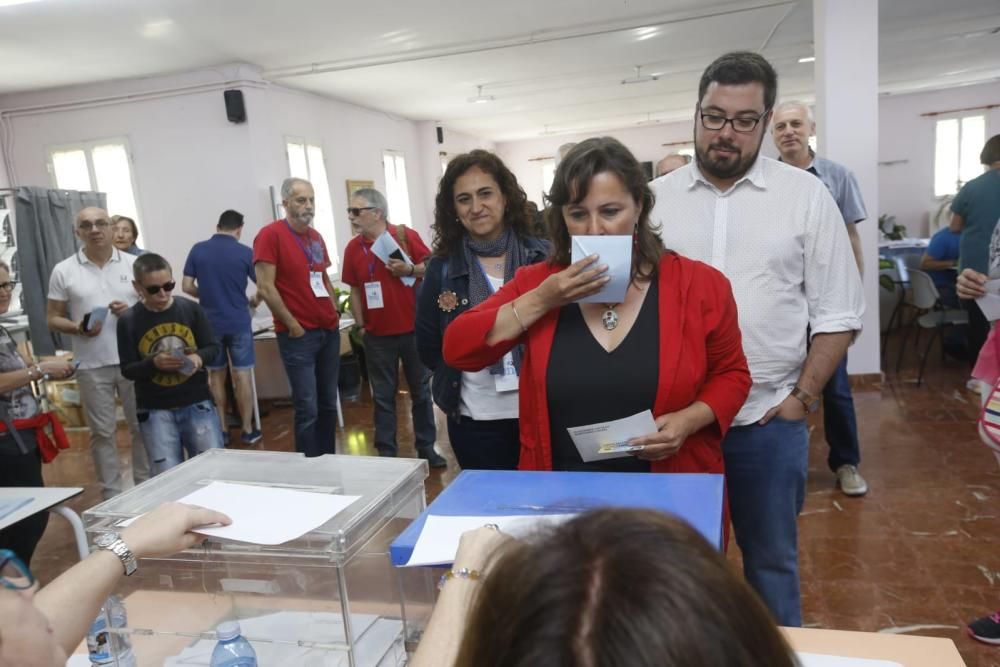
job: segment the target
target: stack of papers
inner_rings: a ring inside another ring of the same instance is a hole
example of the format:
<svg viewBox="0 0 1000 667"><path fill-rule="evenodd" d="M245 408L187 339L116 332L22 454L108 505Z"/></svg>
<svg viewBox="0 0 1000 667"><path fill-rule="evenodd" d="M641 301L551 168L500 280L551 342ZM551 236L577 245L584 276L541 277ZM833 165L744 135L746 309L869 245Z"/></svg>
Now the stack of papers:
<svg viewBox="0 0 1000 667"><path fill-rule="evenodd" d="M561 523L573 518L575 514L523 515L509 516L446 516L433 514L428 516L406 567L419 566L446 565L454 562L462 534L490 524L496 525L501 531L514 537L522 537L540 529Z"/></svg>

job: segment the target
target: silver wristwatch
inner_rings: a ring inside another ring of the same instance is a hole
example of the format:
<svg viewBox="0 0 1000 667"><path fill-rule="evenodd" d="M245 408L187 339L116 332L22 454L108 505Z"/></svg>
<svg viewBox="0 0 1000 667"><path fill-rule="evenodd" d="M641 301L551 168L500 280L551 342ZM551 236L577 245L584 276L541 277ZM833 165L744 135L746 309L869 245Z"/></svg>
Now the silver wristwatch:
<svg viewBox="0 0 1000 667"><path fill-rule="evenodd" d="M109 551L119 558L124 568L124 572L126 576L130 576L137 570L137 561L133 553L122 539L119 533L115 532L108 532L100 535L95 541L95 545L99 548Z"/></svg>

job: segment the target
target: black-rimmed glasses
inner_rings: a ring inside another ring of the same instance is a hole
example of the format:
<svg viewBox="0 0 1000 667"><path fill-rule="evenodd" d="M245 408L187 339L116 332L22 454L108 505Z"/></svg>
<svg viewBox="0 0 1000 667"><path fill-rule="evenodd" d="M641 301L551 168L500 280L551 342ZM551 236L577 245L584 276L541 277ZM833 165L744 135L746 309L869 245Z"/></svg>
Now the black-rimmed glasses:
<svg viewBox="0 0 1000 667"><path fill-rule="evenodd" d="M172 292L176 286L176 281L170 281L161 285L142 286L149 295L156 295L162 290L166 292Z"/></svg>
<svg viewBox="0 0 1000 667"><path fill-rule="evenodd" d="M347 210L350 216L355 217L359 216L362 211L373 210L378 207L369 206L367 207L348 207Z"/></svg>
<svg viewBox="0 0 1000 667"><path fill-rule="evenodd" d="M700 116L703 128L714 131L721 131L728 122L731 125L734 131L740 133L752 133L760 122L767 114L766 110L763 115L756 117L741 117L731 118L718 114L701 112Z"/></svg>
<svg viewBox="0 0 1000 667"><path fill-rule="evenodd" d="M0 585L11 590L23 590L31 588L36 580L27 566L13 551L6 549L0 549Z"/></svg>
<svg viewBox="0 0 1000 667"><path fill-rule="evenodd" d="M0 283L0 290L10 291L14 290L17 284L17 281L7 281L9 282Z"/></svg>

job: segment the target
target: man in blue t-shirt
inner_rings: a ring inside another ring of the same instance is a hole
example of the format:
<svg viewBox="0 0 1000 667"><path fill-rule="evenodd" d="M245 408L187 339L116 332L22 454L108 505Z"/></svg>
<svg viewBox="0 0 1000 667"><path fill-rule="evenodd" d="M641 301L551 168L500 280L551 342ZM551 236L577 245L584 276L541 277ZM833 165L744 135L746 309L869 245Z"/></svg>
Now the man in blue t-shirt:
<svg viewBox="0 0 1000 667"><path fill-rule="evenodd" d="M182 287L184 292L199 300L223 349L215 360L205 360L209 373L210 387L222 421L223 432L227 434L226 423L226 368L231 364L237 405L242 423L241 439L244 444L254 444L262 439L262 434L253 424L254 409L251 372L255 363L253 339L251 325L251 311L259 301L256 294L248 299L246 292L248 279L256 283L252 249L239 242L244 222L243 215L233 210L226 210L220 216L216 233L208 240L194 244L185 263Z"/></svg>
<svg viewBox="0 0 1000 667"><path fill-rule="evenodd" d="M929 274L938 290L941 303L949 308L959 308L956 290L956 270L960 252L960 240L961 234L946 227L937 231L931 239L921 261L920 268Z"/></svg>

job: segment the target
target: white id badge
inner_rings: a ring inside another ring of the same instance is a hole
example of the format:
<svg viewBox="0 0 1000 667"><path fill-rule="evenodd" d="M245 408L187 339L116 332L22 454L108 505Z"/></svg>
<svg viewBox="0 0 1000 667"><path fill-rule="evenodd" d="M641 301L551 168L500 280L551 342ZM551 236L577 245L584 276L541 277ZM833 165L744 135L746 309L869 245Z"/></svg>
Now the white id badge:
<svg viewBox="0 0 1000 667"><path fill-rule="evenodd" d="M519 378L513 360L513 355L509 353L503 357L504 375L494 375L495 386L496 392L501 393L519 390Z"/></svg>
<svg viewBox="0 0 1000 667"><path fill-rule="evenodd" d="M329 295L324 284L322 272L314 271L310 271L310 280L312 291L316 297L329 297Z"/></svg>
<svg viewBox="0 0 1000 667"><path fill-rule="evenodd" d="M364 284L365 293L367 308L371 310L374 309L381 309L384 307L384 303L382 289L380 282L368 282Z"/></svg>

